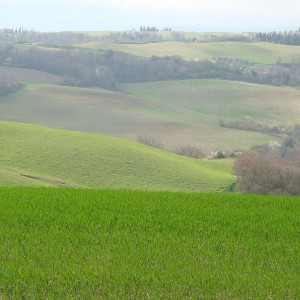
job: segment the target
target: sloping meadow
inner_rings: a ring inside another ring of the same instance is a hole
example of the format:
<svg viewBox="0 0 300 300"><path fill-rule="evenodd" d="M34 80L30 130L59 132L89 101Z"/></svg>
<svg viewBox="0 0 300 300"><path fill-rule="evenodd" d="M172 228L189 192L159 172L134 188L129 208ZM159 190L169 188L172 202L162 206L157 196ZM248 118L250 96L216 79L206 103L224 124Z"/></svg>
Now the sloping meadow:
<svg viewBox="0 0 300 300"><path fill-rule="evenodd" d="M233 159L219 160L199 160L187 158L133 142L107 136L49 129L44 127L8 122L0 122L1 133L0 138L0 171L4 176L0 178L0 185L4 186L37 185L46 185L72 187L107 188L122 189L182 191L215 192L222 192L229 191L236 178L232 175Z"/></svg>

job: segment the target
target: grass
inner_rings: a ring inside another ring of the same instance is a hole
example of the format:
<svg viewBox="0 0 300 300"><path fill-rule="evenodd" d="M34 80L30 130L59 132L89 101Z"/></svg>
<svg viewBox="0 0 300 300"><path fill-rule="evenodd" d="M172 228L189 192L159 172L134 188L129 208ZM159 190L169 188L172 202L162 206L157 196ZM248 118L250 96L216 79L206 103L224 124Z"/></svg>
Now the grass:
<svg viewBox="0 0 300 300"><path fill-rule="evenodd" d="M0 299L271 299L296 299L300 298L299 271L300 198L227 195L96 190L0 188L0 279Z"/></svg>
<svg viewBox="0 0 300 300"><path fill-rule="evenodd" d="M190 110L200 113L206 116L231 120L236 120L245 117L249 117L259 122L272 125L287 124L291 125L300 121L300 93L298 89L287 87L278 87L221 80L211 80L189 80L160 82L122 85L121 89L126 94L151 101L159 101L163 103Z"/></svg>
<svg viewBox="0 0 300 300"><path fill-rule="evenodd" d="M61 129L99 133L134 140L141 135L150 135L162 142L166 150L175 151L178 146L190 145L200 147L207 153L216 150L248 149L254 145L267 143L275 138L260 133L240 131L218 127L219 118L237 118L256 112L258 101L270 103L267 108L272 105L273 97L268 97L269 90L278 95L275 105L280 109L274 115L273 120L285 123L292 116L298 117L298 103L299 90L267 87L215 80L193 80L184 81L123 85L120 92L114 92L98 89L77 88L40 84L30 84L20 91L0 98L0 120L12 121L36 124ZM280 97L285 98L285 106L279 101Z"/></svg>
<svg viewBox="0 0 300 300"><path fill-rule="evenodd" d="M0 179L0 185L31 185L32 179L40 185L75 187L110 188L156 190L216 192L229 191L235 180L232 171L233 161L229 159L225 160L196 160L180 156L133 142L111 137L65 131L60 131L32 125L4 122L0 122L0 171L4 170ZM26 181L18 182L25 177Z"/></svg>
<svg viewBox="0 0 300 300"><path fill-rule="evenodd" d="M51 186L51 184L47 184L47 182L44 182L40 180L36 180L32 178L21 175L21 173L7 167L1 166L0 167L0 185L3 186L20 186L29 187L27 186L34 187L40 187Z"/></svg>
<svg viewBox="0 0 300 300"><path fill-rule="evenodd" d="M295 46L266 43L253 43L231 42L190 43L172 42L140 44L129 44L106 42L99 41L101 42L90 42L78 44L75 45L76 47L97 50L106 50L110 49L138 56L146 57L150 57L154 55L163 56L171 56L173 55L180 56L186 59L194 59L198 60L205 59L212 59L216 57L227 57L247 60L254 63L267 65L276 64L280 57L281 63L286 63L300 60L300 46Z"/></svg>

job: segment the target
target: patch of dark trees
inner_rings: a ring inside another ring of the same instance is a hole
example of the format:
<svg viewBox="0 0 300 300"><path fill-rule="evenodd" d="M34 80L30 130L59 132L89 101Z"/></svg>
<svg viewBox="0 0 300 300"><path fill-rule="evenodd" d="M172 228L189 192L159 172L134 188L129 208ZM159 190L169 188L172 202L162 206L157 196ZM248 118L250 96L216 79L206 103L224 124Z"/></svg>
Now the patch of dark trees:
<svg viewBox="0 0 300 300"><path fill-rule="evenodd" d="M126 83L168 80L195 79L209 78L246 81L255 83L279 85L291 85L300 83L300 64L294 64L291 68L287 65L277 65L273 67L267 67L256 66L251 63L237 59L225 58L215 58L215 61L204 60L200 61L190 61L174 56L142 58L110 50L106 51L93 51L64 48L66 49L47 50L34 47L15 46L10 44L0 46L0 65L19 67L43 71L58 75L63 76L65 85L84 87L100 87L113 90L117 88L118 83Z"/></svg>
<svg viewBox="0 0 300 300"><path fill-rule="evenodd" d="M12 93L22 88L23 84L12 78L1 78L0 76L0 96L2 96L7 94Z"/></svg>
<svg viewBox="0 0 300 300"><path fill-rule="evenodd" d="M284 44L287 45L295 45L299 46L300 44L300 27L299 30L295 31L283 32L260 32L255 35L257 40L270 43Z"/></svg>
<svg viewBox="0 0 300 300"><path fill-rule="evenodd" d="M160 30L154 26L150 26L152 27L148 26L147 27L145 26L140 26L140 32L150 31L155 32ZM170 30L171 32L171 29Z"/></svg>

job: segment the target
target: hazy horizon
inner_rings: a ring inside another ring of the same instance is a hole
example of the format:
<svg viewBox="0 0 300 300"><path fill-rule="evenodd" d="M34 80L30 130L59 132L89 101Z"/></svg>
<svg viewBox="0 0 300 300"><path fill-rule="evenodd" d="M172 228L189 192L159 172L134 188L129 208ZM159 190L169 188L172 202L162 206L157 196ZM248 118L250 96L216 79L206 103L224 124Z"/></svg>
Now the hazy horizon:
<svg viewBox="0 0 300 300"><path fill-rule="evenodd" d="M294 0L283 1L279 0L265 0L261 1L255 0L238 1L234 0L206 0L202 1L190 0L164 1L152 0L151 2L143 0L88 0L84 1L76 0L44 1L32 0L0 0L0 28L17 28L22 27L42 31L65 31L69 30L84 31L129 30L133 29L138 30L140 26L154 26L160 29L170 27L174 30L211 32L272 31L295 30L299 28L298 16L300 11L300 3Z"/></svg>

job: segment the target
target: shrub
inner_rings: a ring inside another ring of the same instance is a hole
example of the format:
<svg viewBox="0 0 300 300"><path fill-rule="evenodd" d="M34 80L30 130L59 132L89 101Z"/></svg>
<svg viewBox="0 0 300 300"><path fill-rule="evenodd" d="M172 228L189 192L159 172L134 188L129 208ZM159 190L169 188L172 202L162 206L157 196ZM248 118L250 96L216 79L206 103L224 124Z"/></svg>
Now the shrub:
<svg viewBox="0 0 300 300"><path fill-rule="evenodd" d="M259 194L271 194L300 195L300 168L292 164L295 164L290 161L277 158L273 156L269 156L261 153L251 152L253 153L245 153L240 155L237 159L235 165L235 172L238 177L238 185L242 193Z"/></svg>
<svg viewBox="0 0 300 300"><path fill-rule="evenodd" d="M205 155L202 149L196 146L195 146L185 145L187 146L182 146L177 149L176 150L175 152L176 154L188 157L197 159L201 159L205 157Z"/></svg>
<svg viewBox="0 0 300 300"><path fill-rule="evenodd" d="M211 152L210 155L206 156L207 159L221 159L226 158L226 152L222 151L213 151L215 152Z"/></svg>
<svg viewBox="0 0 300 300"><path fill-rule="evenodd" d="M141 135L142 136L138 136L137 141L139 143L152 147L162 149L163 147L162 143L158 140L155 138L154 137Z"/></svg>

